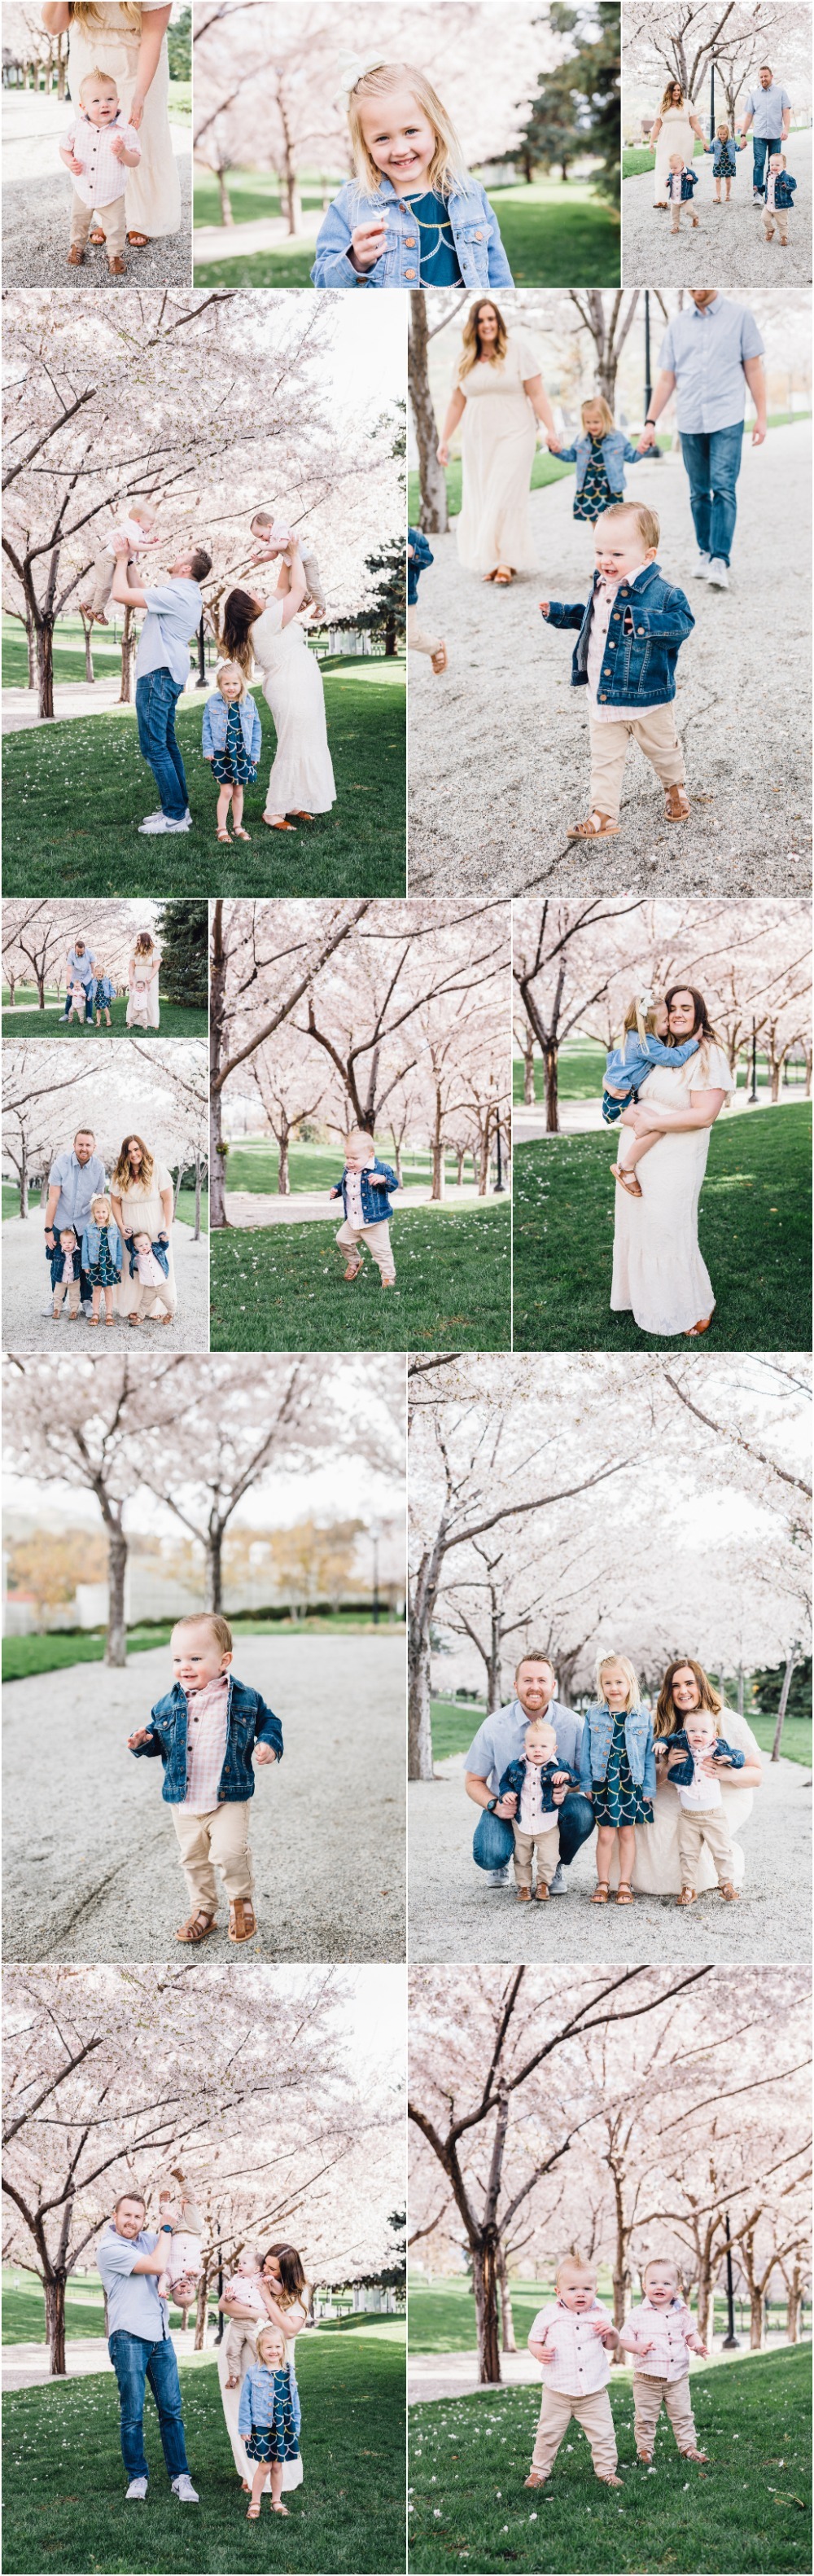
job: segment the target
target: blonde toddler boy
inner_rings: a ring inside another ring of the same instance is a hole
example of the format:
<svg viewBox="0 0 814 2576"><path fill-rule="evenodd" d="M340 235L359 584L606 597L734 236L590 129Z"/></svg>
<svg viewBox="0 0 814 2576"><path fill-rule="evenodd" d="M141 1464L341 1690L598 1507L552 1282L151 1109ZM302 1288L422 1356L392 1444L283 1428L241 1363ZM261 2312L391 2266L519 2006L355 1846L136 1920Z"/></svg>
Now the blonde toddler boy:
<svg viewBox="0 0 814 2576"><path fill-rule="evenodd" d="M289 529L285 522L277 520L271 511L261 508L256 511L250 522L251 534L258 539L250 559L254 564L276 559L280 555L289 556L291 548L296 544L295 532ZM311 550L301 545L300 556L306 576L308 598L322 617L326 611L326 600L316 555Z"/></svg>
<svg viewBox="0 0 814 2576"><path fill-rule="evenodd" d="M226 2291L232 2290L239 2294L241 2305L253 2312L258 2324L268 2320L268 2313L260 2286L261 2274L259 2251L255 2244L247 2243L240 2252L235 2273L223 2284ZM224 2350L228 2365L227 2386L232 2389L238 2385L245 2371L256 2359L257 2325L253 2330L244 2319L233 2319L229 2324L224 2340Z"/></svg>
<svg viewBox="0 0 814 2576"><path fill-rule="evenodd" d="M699 222L692 194L687 198L683 198L682 191L685 178L692 176L680 154L671 155L669 166L669 176L666 184L668 200L671 208L671 233L678 233L684 208L688 214L692 228L698 228Z"/></svg>
<svg viewBox="0 0 814 2576"><path fill-rule="evenodd" d="M81 266L94 215L105 238L110 274L124 274L125 196L128 169L137 167L142 154L136 131L121 115L116 81L100 67L86 74L79 87L79 109L59 146L60 156L74 179L68 264Z"/></svg>
<svg viewBox="0 0 814 2576"><path fill-rule="evenodd" d="M136 501L131 503L125 516L111 531L107 543L95 558L91 571L90 581L80 605L87 620L105 625L109 622L105 612L109 601L117 560L116 548L127 542L129 549L128 560L160 544L160 537L154 532L157 512L151 503Z"/></svg>
<svg viewBox="0 0 814 2576"><path fill-rule="evenodd" d="M379 1269L383 1289L395 1284L395 1265L390 1241L389 1218L392 1212L389 1193L398 1187L397 1174L377 1157L373 1137L365 1131L353 1128L345 1138L345 1162L342 1175L329 1194L332 1199L341 1196L343 1202L344 1220L335 1237L336 1244L347 1257L343 1276L348 1283L354 1281L361 1273L365 1246Z"/></svg>
<svg viewBox="0 0 814 2576"><path fill-rule="evenodd" d="M650 2465L661 2408L664 2404L681 2455L701 2463L709 2456L697 2447L696 2432L689 2391L689 2352L705 2357L707 2348L695 2329L690 2309L680 2295L677 2267L669 2260L655 2259L645 2265L642 2275L643 2298L640 2306L625 2319L619 2338L621 2348L634 2354L634 2425L638 2456L643 2463Z"/></svg>
<svg viewBox="0 0 814 2576"><path fill-rule="evenodd" d="M686 821L691 810L685 790L685 762L675 723L676 663L680 647L693 630L694 621L684 592L664 579L656 562L661 527L657 515L643 504L619 502L604 510L595 523L597 569L588 604L540 601L541 613L553 627L579 629L572 659L571 687L586 687L590 722L591 812L567 831L568 839L587 840L617 835L625 764L631 739L636 741L663 785L667 820Z"/></svg>
<svg viewBox="0 0 814 2576"><path fill-rule="evenodd" d="M77 1320L79 1312L81 1279L80 1248L78 1237L72 1229L63 1228L60 1233L59 1248L63 1257L62 1276L53 1283L52 1313L55 1320L59 1318L63 1303L67 1296L69 1320Z"/></svg>
<svg viewBox="0 0 814 2576"><path fill-rule="evenodd" d="M528 2339L529 2350L543 2370L543 2391L530 2473L524 2484L536 2488L547 2480L572 2417L580 2424L589 2441L595 2473L600 2482L615 2487L622 2483L617 2476L617 2447L607 2387L609 2375L608 2349L619 2343L618 2333L606 2307L597 2301L595 2268L575 2257L561 2261L556 2274L556 2297L536 2314Z"/></svg>
<svg viewBox="0 0 814 2576"><path fill-rule="evenodd" d="M256 1935L252 1861L248 1841L249 1803L254 1793L253 1760L264 1765L283 1759L282 1725L255 1689L231 1676L232 1635L227 1621L220 1614L208 1613L178 1621L171 1638L173 1687L153 1709L149 1726L137 1729L127 1740L133 1755L161 1758L164 1770L163 1799L170 1804L192 1911L175 1935L180 1943L198 1945L215 1929L218 1906L216 1863L223 1878L229 1903L229 1941L239 1945Z"/></svg>

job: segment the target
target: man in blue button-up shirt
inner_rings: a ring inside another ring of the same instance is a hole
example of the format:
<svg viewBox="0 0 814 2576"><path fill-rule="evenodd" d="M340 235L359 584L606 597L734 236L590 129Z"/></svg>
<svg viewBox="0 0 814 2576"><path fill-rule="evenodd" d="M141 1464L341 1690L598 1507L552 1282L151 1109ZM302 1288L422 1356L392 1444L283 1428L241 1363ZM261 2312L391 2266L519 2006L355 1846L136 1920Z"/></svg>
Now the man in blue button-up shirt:
<svg viewBox="0 0 814 2576"><path fill-rule="evenodd" d="M691 290L691 307L677 314L670 323L659 354L660 369L642 436L642 445L654 445L658 419L675 391L682 458L690 481L690 501L699 551L695 573L715 587L726 589L736 517L736 483L740 468L747 387L751 391L757 413L751 436L753 447L762 444L766 435L766 388L762 357L764 343L749 308L708 289Z"/></svg>
<svg viewBox="0 0 814 2576"><path fill-rule="evenodd" d="M57 1153L50 1168L48 1196L45 1213L45 1241L49 1254L54 1250L58 1234L63 1229L72 1229L80 1242L90 1218L91 1202L94 1196L106 1190L107 1182L104 1162L95 1150L95 1136L91 1129L81 1129L76 1132L72 1148L66 1148ZM81 1281L83 1304L90 1301L90 1288L84 1273ZM49 1296L46 1312L51 1314L52 1302Z"/></svg>
<svg viewBox="0 0 814 2576"><path fill-rule="evenodd" d="M526 1728L531 1718L542 1717L554 1728L558 1760L573 1771L578 1765L583 1729L579 1715L556 1700L556 1675L546 1655L531 1650L516 1667L514 1700L486 1716L465 1757L465 1784L468 1797L483 1810L473 1837L473 1858L495 1888L509 1884L509 1862L515 1846L511 1820L518 1804L515 1794L499 1797L499 1783L509 1763L522 1755ZM562 1873L595 1826L591 1802L579 1792L562 1787L551 1792L559 1815L560 1858L549 1894L564 1893Z"/></svg>
<svg viewBox="0 0 814 2576"><path fill-rule="evenodd" d="M146 2501L149 2471L144 2445L143 2420L146 2384L150 2385L157 2408L162 2449L173 2492L182 2503L199 2501L189 2476L177 2362L168 2327L168 2303L159 2294L159 2277L166 2267L173 2228L167 2224L157 2233L144 2229L145 2202L136 2192L122 2194L98 2243L97 2264L106 2295L108 2346L119 2388L121 2449L128 2482L126 2501Z"/></svg>
<svg viewBox="0 0 814 2576"><path fill-rule="evenodd" d="M780 152L789 132L791 117L791 100L785 87L775 80L772 67L765 63L760 68L758 84L750 90L746 102L746 111L740 123L740 132L745 137L751 127L753 131L753 197L755 203L761 203L767 157Z"/></svg>

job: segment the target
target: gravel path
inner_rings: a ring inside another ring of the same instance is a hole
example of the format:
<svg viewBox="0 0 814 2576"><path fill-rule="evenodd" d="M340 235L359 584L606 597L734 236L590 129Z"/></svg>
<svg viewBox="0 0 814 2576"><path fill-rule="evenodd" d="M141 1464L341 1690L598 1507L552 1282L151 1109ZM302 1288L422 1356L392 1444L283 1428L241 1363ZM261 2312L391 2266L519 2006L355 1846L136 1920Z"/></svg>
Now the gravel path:
<svg viewBox="0 0 814 2576"><path fill-rule="evenodd" d="M42 1230L38 1214L25 1220L16 1217L4 1223L2 1237L4 1266L2 1308L3 1348L23 1352L53 1351L55 1347L88 1350L86 1321L81 1313L77 1326L68 1326L65 1306L59 1323L52 1320L49 1287L49 1275L44 1256ZM139 1349L149 1348L161 1334L162 1349L181 1351L209 1351L209 1248L207 1236L195 1243L190 1227L180 1223L175 1227L173 1244L178 1302L174 1319L168 1327L144 1323L139 1328ZM106 1348L106 1326L99 1324L94 1350ZM114 1329L115 1336L132 1329L117 1322Z"/></svg>
<svg viewBox="0 0 814 2576"><path fill-rule="evenodd" d="M410 1904L409 1944L412 1960L503 1961L582 1961L674 1963L707 1959L711 1940L720 1959L801 1963L810 1950L810 1847L811 1775L803 1766L782 1759L778 1765L765 1764L763 1784L742 1835L747 1870L740 1904L724 1908L713 1890L680 1916L675 1897L637 1897L633 1909L593 1908L586 1901L596 1877L594 1836L581 1848L566 1877L567 1895L551 1901L548 1909L518 1907L513 1882L504 1890L492 1890L470 1856L476 1813L463 1789L463 1770L430 1783L414 1783L409 1791Z"/></svg>
<svg viewBox="0 0 814 2576"><path fill-rule="evenodd" d="M270 1960L391 1960L403 1957L404 1738L405 1656L402 1635L369 1634L240 1639L235 1660L240 1677L259 1688L282 1721L286 1748L279 1773L258 1767L251 1825L259 1934L248 1954ZM161 1797L161 1765L131 1757L125 1740L170 1684L165 1648L135 1654L123 1672L86 1664L7 1684L4 1763L5 1955L16 1959L91 1960L178 1958L173 1934L188 1910L172 1818ZM197 1956L239 1958L226 1939L227 1909L222 1903L217 1933ZM36 1823L32 1823L31 1744L37 1734Z"/></svg>
<svg viewBox="0 0 814 2576"><path fill-rule="evenodd" d="M574 894L624 892L708 895L804 894L810 885L809 699L811 424L777 429L759 450L744 446L731 590L719 593L692 577L695 549L685 471L678 453L628 469L628 495L657 507L663 531L660 558L666 577L686 587L697 626L680 655L676 721L686 749L692 816L684 825L668 825L655 775L634 747L628 757L619 838L594 845L567 843L565 829L588 810L589 758L585 691L570 688L571 635L544 628L538 598L585 599L594 554L589 530L573 520L573 481L565 478L530 496L541 570L501 593L459 567L454 533L432 538L434 565L421 579L422 624L449 639L449 670L438 680L423 655L409 656L410 825L409 893L518 893L533 889Z"/></svg>
<svg viewBox="0 0 814 2576"><path fill-rule="evenodd" d="M622 274L625 285L639 285L643 279L656 288L683 286L703 276L711 274L722 291L763 287L788 289L812 283L812 138L810 130L791 133L787 150L787 165L798 186L789 220L787 249L765 238L760 210L752 201L753 154L750 133L746 151L740 153L729 206L715 203L711 157L693 163L700 175L694 201L700 227L693 233L683 212L679 236L671 235L669 213L654 209L652 172L624 180L622 191Z"/></svg>
<svg viewBox="0 0 814 2576"><path fill-rule="evenodd" d="M192 284L191 127L172 120L170 130L181 182L182 222L177 234L160 236L140 250L125 247L125 276L110 278L105 248L88 249L82 268L69 267L71 178L58 159L58 143L71 120L71 103L31 92L3 91L3 285L5 289L50 286L63 289L179 286Z"/></svg>

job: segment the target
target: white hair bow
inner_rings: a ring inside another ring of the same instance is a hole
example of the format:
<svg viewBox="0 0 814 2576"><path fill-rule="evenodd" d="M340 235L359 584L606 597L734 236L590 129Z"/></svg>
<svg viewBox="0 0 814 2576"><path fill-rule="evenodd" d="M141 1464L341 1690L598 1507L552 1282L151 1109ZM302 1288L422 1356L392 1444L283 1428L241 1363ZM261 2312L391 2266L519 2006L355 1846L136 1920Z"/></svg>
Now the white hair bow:
<svg viewBox="0 0 814 2576"><path fill-rule="evenodd" d="M382 67L382 56L380 51L367 57L358 57L343 55L339 57L339 62L341 85L336 95L336 103L348 108L351 96L360 79L370 72Z"/></svg>
<svg viewBox="0 0 814 2576"><path fill-rule="evenodd" d="M646 1011L653 1006L653 993L648 989L639 995L639 1006L642 1011Z"/></svg>

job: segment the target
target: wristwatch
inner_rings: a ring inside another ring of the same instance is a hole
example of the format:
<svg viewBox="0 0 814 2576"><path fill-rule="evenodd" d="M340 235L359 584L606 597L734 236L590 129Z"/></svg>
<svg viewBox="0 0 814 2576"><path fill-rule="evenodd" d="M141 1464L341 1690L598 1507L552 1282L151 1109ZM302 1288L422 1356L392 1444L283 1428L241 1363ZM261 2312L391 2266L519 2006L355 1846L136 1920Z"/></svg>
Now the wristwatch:
<svg viewBox="0 0 814 2576"><path fill-rule="evenodd" d="M645 421L644 425L656 427L658 425L652 415L647 415Z"/></svg>
<svg viewBox="0 0 814 2576"><path fill-rule="evenodd" d="M487 1807L486 1811L490 1813L494 1813L498 1802L497 1796L493 1796L487 1803Z"/></svg>

